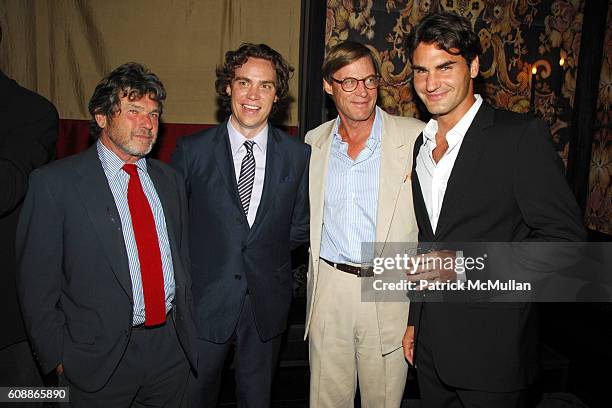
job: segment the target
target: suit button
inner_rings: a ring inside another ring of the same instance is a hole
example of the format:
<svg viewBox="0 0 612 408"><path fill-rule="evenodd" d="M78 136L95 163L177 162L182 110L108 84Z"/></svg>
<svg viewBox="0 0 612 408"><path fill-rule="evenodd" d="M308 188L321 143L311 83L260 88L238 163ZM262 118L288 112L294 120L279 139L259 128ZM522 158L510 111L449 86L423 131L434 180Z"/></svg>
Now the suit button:
<svg viewBox="0 0 612 408"><path fill-rule="evenodd" d="M241 275L234 275L234 278L237 280L241 280Z"/></svg>
<svg viewBox="0 0 612 408"><path fill-rule="evenodd" d="M236 219L235 219L238 224L242 224L243 222L242 218L240 217L236 217Z"/></svg>
<svg viewBox="0 0 612 408"><path fill-rule="evenodd" d="M244 245L241 249L241 252L245 253L244 252L246 251L247 247L245 246Z"/></svg>

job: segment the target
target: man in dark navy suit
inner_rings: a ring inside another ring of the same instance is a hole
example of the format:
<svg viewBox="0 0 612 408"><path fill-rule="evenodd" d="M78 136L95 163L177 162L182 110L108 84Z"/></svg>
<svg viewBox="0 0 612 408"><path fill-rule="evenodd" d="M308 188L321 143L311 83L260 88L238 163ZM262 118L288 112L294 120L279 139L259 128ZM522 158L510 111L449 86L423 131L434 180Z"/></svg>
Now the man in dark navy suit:
<svg viewBox="0 0 612 408"><path fill-rule="evenodd" d="M226 52L224 64L217 69L216 88L224 106L232 115L217 127L180 139L172 163L184 176L187 188L190 219L190 252L192 264L195 313L198 334L199 370L190 387L193 407L215 407L222 369L228 352L234 346L238 406L266 407L270 405L271 385L292 296L291 250L308 239L308 177L309 147L268 124L269 115L287 102L288 82L292 69L279 53L264 44L243 44L237 50Z"/></svg>

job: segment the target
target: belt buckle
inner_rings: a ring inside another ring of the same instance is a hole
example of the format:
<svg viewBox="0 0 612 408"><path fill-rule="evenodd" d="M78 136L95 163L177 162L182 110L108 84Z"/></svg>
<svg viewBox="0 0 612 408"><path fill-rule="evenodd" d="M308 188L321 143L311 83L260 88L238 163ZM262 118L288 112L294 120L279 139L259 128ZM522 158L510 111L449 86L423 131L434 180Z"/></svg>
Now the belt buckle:
<svg viewBox="0 0 612 408"><path fill-rule="evenodd" d="M360 266L358 269L357 276L361 278L370 277L374 275L372 274L371 273L371 268L369 267Z"/></svg>

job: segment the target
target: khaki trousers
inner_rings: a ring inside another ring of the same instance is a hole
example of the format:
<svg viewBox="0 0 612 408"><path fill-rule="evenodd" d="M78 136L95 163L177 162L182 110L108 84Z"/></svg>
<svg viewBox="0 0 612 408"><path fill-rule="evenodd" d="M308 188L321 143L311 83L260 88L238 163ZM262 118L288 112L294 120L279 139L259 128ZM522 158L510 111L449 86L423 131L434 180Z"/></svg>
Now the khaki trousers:
<svg viewBox="0 0 612 408"><path fill-rule="evenodd" d="M311 370L310 391L310 408L332 408L353 407L358 381L362 408L396 408L400 407L407 374L407 365L401 347L385 356L381 355L381 346L375 302L361 302L361 282L359 277L337 270L325 262L320 261L317 291L309 333L310 366Z"/></svg>

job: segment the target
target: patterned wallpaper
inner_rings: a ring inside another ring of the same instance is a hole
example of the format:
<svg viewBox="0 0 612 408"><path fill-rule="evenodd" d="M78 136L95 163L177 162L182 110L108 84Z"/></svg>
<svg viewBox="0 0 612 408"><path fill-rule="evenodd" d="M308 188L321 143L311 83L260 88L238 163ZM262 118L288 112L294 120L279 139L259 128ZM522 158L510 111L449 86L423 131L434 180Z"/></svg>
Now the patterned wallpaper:
<svg viewBox="0 0 612 408"><path fill-rule="evenodd" d="M612 100L612 30L610 26L612 21L612 8L609 4L608 11L606 36L604 40L603 62L601 70L597 108L597 120L595 125L596 129L593 136L590 177L589 178L589 190L585 215L585 219L587 227L607 234L612 235L612 137L610 132L611 122L610 104Z"/></svg>
<svg viewBox="0 0 612 408"><path fill-rule="evenodd" d="M382 63L383 83L379 93L381 107L390 113L427 119L427 113L413 93L410 84L411 67L405 52L405 44L412 29L429 11L450 10L469 18L479 37L483 51L481 58L481 72L476 83L476 89L488 102L497 107L518 112L529 112L534 105L536 114L544 119L550 127L553 141L562 159L566 162L569 144L571 112L573 107L580 46L584 0L328 0L325 40L327 49L337 43L349 39L361 42L372 47L379 56ZM607 129L599 130L593 150L590 205L593 210L587 215L591 228L611 234L610 219L612 208L610 200L610 141ZM602 73L602 87L600 91L600 114L602 123L608 123L610 94L610 53L607 52L607 74ZM532 75L533 66L537 67L537 73ZM609 37L606 46L610 49Z"/></svg>

